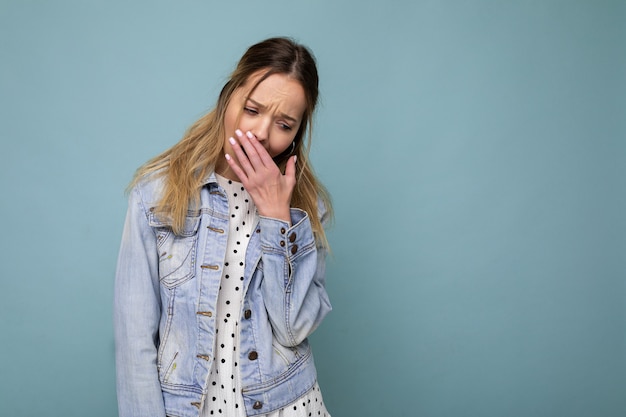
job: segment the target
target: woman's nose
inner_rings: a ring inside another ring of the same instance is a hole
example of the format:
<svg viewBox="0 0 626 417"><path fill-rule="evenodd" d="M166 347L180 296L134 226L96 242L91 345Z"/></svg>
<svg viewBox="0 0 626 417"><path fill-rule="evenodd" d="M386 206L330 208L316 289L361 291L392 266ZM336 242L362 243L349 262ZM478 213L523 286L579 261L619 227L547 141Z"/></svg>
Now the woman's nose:
<svg viewBox="0 0 626 417"><path fill-rule="evenodd" d="M271 121L269 120L259 118L256 124L250 131L256 136L257 140L262 141L260 142L266 141L269 137L269 133Z"/></svg>

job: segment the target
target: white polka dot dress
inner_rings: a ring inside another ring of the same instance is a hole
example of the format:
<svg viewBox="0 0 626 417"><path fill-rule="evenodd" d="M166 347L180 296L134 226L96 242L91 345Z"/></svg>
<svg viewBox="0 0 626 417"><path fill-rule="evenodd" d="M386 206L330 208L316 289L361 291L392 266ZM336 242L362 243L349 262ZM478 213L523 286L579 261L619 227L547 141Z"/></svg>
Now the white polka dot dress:
<svg viewBox="0 0 626 417"><path fill-rule="evenodd" d="M227 192L230 213L229 234L224 266L217 303L216 320L215 356L208 380L208 392L200 413L201 417L221 416L234 417L246 417L242 394L238 363L239 334L238 321L243 299L243 289L245 253L250 237L257 220L256 210L253 201L241 183L229 180L218 175L218 183ZM267 417L330 417L325 408L317 382L311 391L285 408L265 415Z"/></svg>

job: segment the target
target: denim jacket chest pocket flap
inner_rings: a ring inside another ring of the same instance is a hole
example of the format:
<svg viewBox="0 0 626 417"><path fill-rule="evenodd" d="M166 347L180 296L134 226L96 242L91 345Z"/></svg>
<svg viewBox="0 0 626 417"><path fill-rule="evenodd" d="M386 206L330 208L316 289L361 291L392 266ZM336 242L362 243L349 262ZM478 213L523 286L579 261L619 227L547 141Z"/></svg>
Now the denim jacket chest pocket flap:
<svg viewBox="0 0 626 417"><path fill-rule="evenodd" d="M167 219L163 219L156 215L153 210L150 210L148 221L150 226L154 229L156 235L159 260L159 278L161 283L168 288L173 288L193 278L195 269L196 255L196 244L198 236L198 229L200 221L200 213L189 211L186 216L184 226L180 234L174 234L171 227L171 222Z"/></svg>

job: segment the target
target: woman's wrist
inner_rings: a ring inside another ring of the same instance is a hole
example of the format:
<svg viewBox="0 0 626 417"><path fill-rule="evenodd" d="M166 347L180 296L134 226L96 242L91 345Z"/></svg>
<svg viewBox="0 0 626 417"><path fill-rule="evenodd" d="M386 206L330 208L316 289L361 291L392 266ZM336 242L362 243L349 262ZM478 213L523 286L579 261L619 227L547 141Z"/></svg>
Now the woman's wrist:
<svg viewBox="0 0 626 417"><path fill-rule="evenodd" d="M285 209L284 207L280 208L276 208L269 210L261 210L257 208L258 214L264 217L271 218L284 221L291 225L291 219L290 208L288 207Z"/></svg>

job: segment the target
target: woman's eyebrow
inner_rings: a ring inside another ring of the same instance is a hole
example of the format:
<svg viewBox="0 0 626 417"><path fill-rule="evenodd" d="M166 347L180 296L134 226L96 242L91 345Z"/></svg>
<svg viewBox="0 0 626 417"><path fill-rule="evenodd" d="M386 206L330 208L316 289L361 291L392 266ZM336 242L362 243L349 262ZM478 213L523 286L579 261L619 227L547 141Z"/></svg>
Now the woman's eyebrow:
<svg viewBox="0 0 626 417"><path fill-rule="evenodd" d="M280 113L279 115L284 118L292 122L293 123L298 123L298 119L289 115L284 113ZM262 109L266 109L266 106L258 102L250 97L248 97L247 100L254 104L256 106Z"/></svg>

